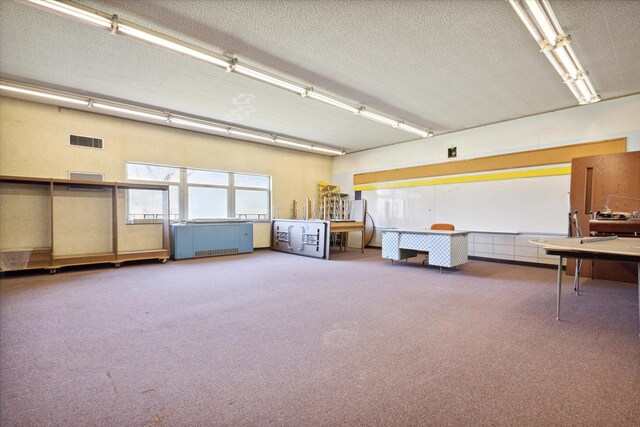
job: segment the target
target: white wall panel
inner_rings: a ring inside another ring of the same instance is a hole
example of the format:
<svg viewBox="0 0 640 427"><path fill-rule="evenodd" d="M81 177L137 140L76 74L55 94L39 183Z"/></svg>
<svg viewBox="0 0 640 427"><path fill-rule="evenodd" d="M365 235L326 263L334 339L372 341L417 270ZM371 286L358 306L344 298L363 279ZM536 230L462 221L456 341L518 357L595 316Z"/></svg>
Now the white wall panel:
<svg viewBox="0 0 640 427"><path fill-rule="evenodd" d="M333 164L333 182L347 192L353 192L353 174L418 165L447 162L447 147L456 146L459 160L623 137L627 137L627 151L640 151L640 95L627 97L476 128L444 135L346 155L335 158ZM559 176L466 183L387 190L365 191L362 196L369 200L369 209L377 226L428 228L432 222L447 222L455 224L457 228L475 231L551 233L567 233L567 195L570 185L570 176ZM402 209L389 209L391 205Z"/></svg>

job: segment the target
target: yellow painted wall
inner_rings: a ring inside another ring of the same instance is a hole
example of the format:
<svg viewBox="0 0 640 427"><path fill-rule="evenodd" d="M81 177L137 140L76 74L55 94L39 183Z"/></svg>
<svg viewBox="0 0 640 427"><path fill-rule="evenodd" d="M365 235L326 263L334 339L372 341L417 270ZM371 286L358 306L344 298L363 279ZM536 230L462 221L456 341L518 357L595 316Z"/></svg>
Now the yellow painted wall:
<svg viewBox="0 0 640 427"><path fill-rule="evenodd" d="M0 250L43 248L51 246L51 215L50 190L48 185L35 185L15 184L0 184ZM2 151L0 151L0 159L2 156Z"/></svg>
<svg viewBox="0 0 640 427"><path fill-rule="evenodd" d="M125 181L125 161L261 174L272 176L272 200L283 218L288 215L292 200L303 201L305 197L316 195L318 180L332 181L332 161L330 157L226 138L130 120L79 111L0 96L0 175L68 178L68 171L102 173L106 181ZM69 146L68 134L104 138L104 149L100 150ZM268 247L270 239L268 223L254 223L254 247ZM64 253L82 251L82 236L72 236L64 239ZM129 225L138 228L127 232L127 240L132 241L131 237L144 233L144 227ZM110 211L97 221L111 227ZM7 213L8 206L0 207ZM0 222L0 231L6 226ZM147 245L138 241L143 248Z"/></svg>

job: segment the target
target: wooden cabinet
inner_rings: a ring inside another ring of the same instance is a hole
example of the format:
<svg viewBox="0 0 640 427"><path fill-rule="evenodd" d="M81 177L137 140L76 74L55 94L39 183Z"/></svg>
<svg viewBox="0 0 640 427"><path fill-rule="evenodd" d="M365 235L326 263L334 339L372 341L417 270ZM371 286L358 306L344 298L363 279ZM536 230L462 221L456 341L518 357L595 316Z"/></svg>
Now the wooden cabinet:
<svg viewBox="0 0 640 427"><path fill-rule="evenodd" d="M158 259L164 261L169 257L169 195L168 186L111 182L102 182L22 177L0 176L0 271L7 271L44 268L55 272L57 268L66 266L99 263L112 263L118 267L121 262L143 259ZM162 192L164 203L161 222L154 224L128 225L124 209L125 192L129 189L136 189ZM141 240L150 242L145 248L134 242ZM136 227L136 232L132 233L130 227Z"/></svg>
<svg viewBox="0 0 640 427"><path fill-rule="evenodd" d="M633 223L606 225L599 221L595 224L590 224L590 213L604 209L608 197L611 195L608 208L615 211L621 211L632 212L640 209L640 202L632 199L640 199L640 152L627 152L621 153L575 158L572 161L571 188L570 199L572 212L578 210L578 223L584 235L588 235L591 231L600 232L605 229L613 233L613 227L617 227L621 230L631 228ZM604 261L596 261L593 274L595 278L633 282L637 282L637 269L635 265ZM582 267L581 276L592 277L591 263L584 262ZM575 270L575 260L567 260L567 273L573 275Z"/></svg>

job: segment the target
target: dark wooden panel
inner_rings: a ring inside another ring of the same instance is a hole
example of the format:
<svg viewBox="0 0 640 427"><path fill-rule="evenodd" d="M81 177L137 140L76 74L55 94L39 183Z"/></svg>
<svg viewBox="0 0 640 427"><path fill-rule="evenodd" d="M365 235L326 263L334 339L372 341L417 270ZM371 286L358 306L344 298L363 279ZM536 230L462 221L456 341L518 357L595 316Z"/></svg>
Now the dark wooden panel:
<svg viewBox="0 0 640 427"><path fill-rule="evenodd" d="M614 220L593 220L589 221L589 226L590 234L595 235L601 234L599 235L613 234L625 237L640 237L640 219L631 219L622 221Z"/></svg>

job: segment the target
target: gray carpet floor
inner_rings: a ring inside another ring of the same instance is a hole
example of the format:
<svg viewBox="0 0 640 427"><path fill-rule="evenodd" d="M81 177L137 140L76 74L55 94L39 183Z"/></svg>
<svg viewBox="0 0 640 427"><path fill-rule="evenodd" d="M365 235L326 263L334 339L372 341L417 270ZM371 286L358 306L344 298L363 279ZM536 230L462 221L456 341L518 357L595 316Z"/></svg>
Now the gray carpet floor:
<svg viewBox="0 0 640 427"><path fill-rule="evenodd" d="M353 248L326 261L261 250L251 254L215 258L65 271L55 274L6 275L0 286L0 426L84 425L98 426L321 425L637 425L640 418L640 339L638 335L638 298L635 284L590 280L584 282L582 296L574 296L568 279L563 296L564 320L555 320L555 270L541 268L472 261L452 273L422 266L419 260L393 265L372 248L363 255Z"/></svg>

